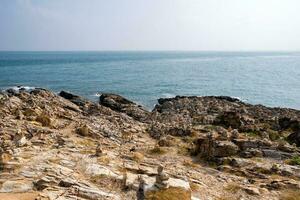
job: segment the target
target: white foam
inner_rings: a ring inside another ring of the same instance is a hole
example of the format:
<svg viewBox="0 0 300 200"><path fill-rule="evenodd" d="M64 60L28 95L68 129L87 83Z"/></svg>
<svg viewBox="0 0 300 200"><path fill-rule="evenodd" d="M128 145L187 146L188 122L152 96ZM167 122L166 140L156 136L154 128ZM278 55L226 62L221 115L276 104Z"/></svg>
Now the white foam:
<svg viewBox="0 0 300 200"><path fill-rule="evenodd" d="M15 86L7 88L8 89L12 89L17 92L19 92L21 90L31 91L35 89L35 87L28 86L24 86L20 85L22 86Z"/></svg>
<svg viewBox="0 0 300 200"><path fill-rule="evenodd" d="M163 92L162 97L167 98L173 98L177 95L169 93L164 93Z"/></svg>

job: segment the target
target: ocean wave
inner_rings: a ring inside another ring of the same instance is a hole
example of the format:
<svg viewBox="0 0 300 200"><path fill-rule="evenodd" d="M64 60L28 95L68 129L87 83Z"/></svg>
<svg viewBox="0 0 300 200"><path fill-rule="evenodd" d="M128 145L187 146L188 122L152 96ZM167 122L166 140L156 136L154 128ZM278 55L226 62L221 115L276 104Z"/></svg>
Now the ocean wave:
<svg viewBox="0 0 300 200"><path fill-rule="evenodd" d="M174 98L176 95L175 94L167 93L163 93L162 96L164 98Z"/></svg>
<svg viewBox="0 0 300 200"><path fill-rule="evenodd" d="M99 97L103 94L99 92L96 93L91 96L95 97Z"/></svg>
<svg viewBox="0 0 300 200"><path fill-rule="evenodd" d="M17 92L22 91L26 90L24 91L31 91L35 89L36 89L36 87L28 86L19 85L17 86L9 87L5 88L5 90L9 90L10 89L16 91Z"/></svg>

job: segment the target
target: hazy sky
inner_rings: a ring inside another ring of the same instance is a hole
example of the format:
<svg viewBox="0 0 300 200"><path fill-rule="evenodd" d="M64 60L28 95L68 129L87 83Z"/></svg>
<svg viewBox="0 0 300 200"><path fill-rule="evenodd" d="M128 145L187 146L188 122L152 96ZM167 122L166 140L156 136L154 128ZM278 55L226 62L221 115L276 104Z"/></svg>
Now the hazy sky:
<svg viewBox="0 0 300 200"><path fill-rule="evenodd" d="M244 50L300 50L300 0L0 0L0 50L227 50L231 51Z"/></svg>

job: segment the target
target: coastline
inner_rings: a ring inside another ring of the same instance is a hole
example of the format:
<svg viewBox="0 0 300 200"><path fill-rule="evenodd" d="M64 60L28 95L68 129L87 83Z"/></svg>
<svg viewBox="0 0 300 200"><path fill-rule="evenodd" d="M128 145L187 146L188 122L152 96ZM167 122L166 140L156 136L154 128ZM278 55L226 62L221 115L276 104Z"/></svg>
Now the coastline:
<svg viewBox="0 0 300 200"><path fill-rule="evenodd" d="M20 193L40 198L60 195L64 198L73 197L85 199L132 199L141 194L147 198L175 193L179 193L171 199L202 199L206 197L257 199L277 199L290 194L298 195L300 187L300 162L300 111L286 108L273 108L245 103L235 98L221 96L217 97L177 96L173 98L161 98L153 110L149 111L120 95L107 93L100 95L98 103L62 90L59 94L40 88L29 90L22 90L17 93L12 89L0 94L1 166L1 174L0 198L3 191L12 198Z"/></svg>

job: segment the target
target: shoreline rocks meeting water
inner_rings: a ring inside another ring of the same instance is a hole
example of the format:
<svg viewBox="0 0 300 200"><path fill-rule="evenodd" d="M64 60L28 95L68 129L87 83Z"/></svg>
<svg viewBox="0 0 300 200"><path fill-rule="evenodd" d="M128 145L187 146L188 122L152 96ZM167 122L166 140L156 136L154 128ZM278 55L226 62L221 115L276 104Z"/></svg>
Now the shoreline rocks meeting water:
<svg viewBox="0 0 300 200"><path fill-rule="evenodd" d="M158 104L150 111L120 95L105 93L101 95L97 103L63 90L58 94L42 88L34 88L29 91L21 89L17 91L8 90L0 93L0 167L0 199L56 200L71 199L138 199L177 200L194 199L292 199L300 196L300 110L284 108L271 108L261 105L251 105L234 98L222 96L180 96L158 99Z"/></svg>

